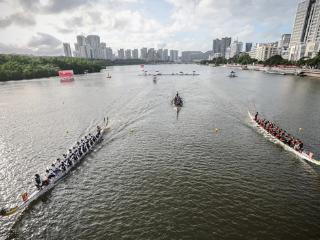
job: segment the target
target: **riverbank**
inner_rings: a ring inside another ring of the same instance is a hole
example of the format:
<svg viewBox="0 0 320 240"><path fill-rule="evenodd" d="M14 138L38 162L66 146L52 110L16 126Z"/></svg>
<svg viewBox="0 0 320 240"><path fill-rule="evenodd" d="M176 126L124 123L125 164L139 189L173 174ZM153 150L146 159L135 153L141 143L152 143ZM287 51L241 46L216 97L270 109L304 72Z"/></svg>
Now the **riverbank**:
<svg viewBox="0 0 320 240"><path fill-rule="evenodd" d="M284 75L294 75L304 77L302 76L307 76L311 77L320 78L320 70L316 69L300 68L302 67L292 66L267 66L259 64L253 65L243 65L227 64L226 66L231 68L235 68L243 70L260 71L271 74Z"/></svg>
<svg viewBox="0 0 320 240"><path fill-rule="evenodd" d="M145 61L138 59L116 60L113 61L109 60L85 59L80 58L60 57L40 57L25 55L12 55L0 54L0 81L23 80L39 78L44 78L49 77L58 76L58 71L63 70L73 70L74 74L79 74L99 72L107 66L132 65L137 65L146 63Z"/></svg>

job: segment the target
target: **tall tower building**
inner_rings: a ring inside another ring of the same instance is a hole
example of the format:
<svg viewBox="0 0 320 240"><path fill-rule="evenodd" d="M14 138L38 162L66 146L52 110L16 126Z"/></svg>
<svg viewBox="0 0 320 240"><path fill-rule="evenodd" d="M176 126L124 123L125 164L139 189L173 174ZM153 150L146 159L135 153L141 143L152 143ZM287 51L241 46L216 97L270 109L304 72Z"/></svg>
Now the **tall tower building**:
<svg viewBox="0 0 320 240"><path fill-rule="evenodd" d="M226 51L229 46L230 48L231 42L231 38L229 37L225 37L221 39L217 39L213 40L213 46L212 50L214 58L215 57L225 57L226 55Z"/></svg>
<svg viewBox="0 0 320 240"><path fill-rule="evenodd" d="M71 48L69 43L63 43L63 47L65 56L68 57L72 57Z"/></svg>
<svg viewBox="0 0 320 240"><path fill-rule="evenodd" d="M90 50L88 46L87 45L85 36L81 35L79 35L75 38L77 38L77 43L75 45L76 53L77 57L84 58L89 58L90 56Z"/></svg>
<svg viewBox="0 0 320 240"><path fill-rule="evenodd" d="M231 58L235 56L236 55L237 55L242 51L243 47L243 43L238 41L235 41L231 44L230 49L230 56Z"/></svg>
<svg viewBox="0 0 320 240"><path fill-rule="evenodd" d="M134 59L138 59L139 58L138 53L138 49L134 49L132 52L132 58Z"/></svg>
<svg viewBox="0 0 320 240"><path fill-rule="evenodd" d="M163 49L158 49L156 52L156 60L162 60L163 58Z"/></svg>
<svg viewBox="0 0 320 240"><path fill-rule="evenodd" d="M156 53L154 48L149 48L148 51L147 56L147 60L150 61L154 61L156 56Z"/></svg>
<svg viewBox="0 0 320 240"><path fill-rule="evenodd" d="M100 37L96 35L88 35L86 39L87 46L88 44L90 48L90 58L96 59L100 58Z"/></svg>
<svg viewBox="0 0 320 240"><path fill-rule="evenodd" d="M279 54L283 57L281 58L288 59L289 57L289 47L291 38L291 34L283 34L279 43L278 55Z"/></svg>
<svg viewBox="0 0 320 240"><path fill-rule="evenodd" d="M112 60L113 58L113 52L111 48L109 47L107 47L106 50L106 59L108 60Z"/></svg>
<svg viewBox="0 0 320 240"><path fill-rule="evenodd" d="M226 54L226 50L229 46L230 48L231 42L231 38L229 37L225 37L221 39L221 54L224 58Z"/></svg>
<svg viewBox="0 0 320 240"><path fill-rule="evenodd" d="M314 57L319 50L320 36L320 20L319 16L320 12L320 0L306 0L299 3L296 14L289 48L289 60L298 60L303 57Z"/></svg>
<svg viewBox="0 0 320 240"><path fill-rule="evenodd" d="M124 49L120 49L119 51L118 49L118 58L120 59L124 59L125 58Z"/></svg>
<svg viewBox="0 0 320 240"><path fill-rule="evenodd" d="M178 50L170 50L170 61L174 62L178 61Z"/></svg>
<svg viewBox="0 0 320 240"><path fill-rule="evenodd" d="M253 44L251 43L246 43L245 48L245 52L247 53L251 51L252 47Z"/></svg>
<svg viewBox="0 0 320 240"><path fill-rule="evenodd" d="M214 39L213 42L213 49L212 47L213 54L221 54L221 40L218 39Z"/></svg>
<svg viewBox="0 0 320 240"><path fill-rule="evenodd" d="M162 60L164 61L168 61L169 59L168 53L168 49L164 49L163 52L163 56Z"/></svg>
<svg viewBox="0 0 320 240"><path fill-rule="evenodd" d="M148 49L146 48L142 48L140 51L140 58L144 60L148 59L147 58Z"/></svg>
<svg viewBox="0 0 320 240"><path fill-rule="evenodd" d="M86 40L85 36L81 35L78 35L77 38L77 42L78 46L82 46L86 45Z"/></svg>
<svg viewBox="0 0 320 240"><path fill-rule="evenodd" d="M131 49L126 49L125 52L125 59L131 59Z"/></svg>

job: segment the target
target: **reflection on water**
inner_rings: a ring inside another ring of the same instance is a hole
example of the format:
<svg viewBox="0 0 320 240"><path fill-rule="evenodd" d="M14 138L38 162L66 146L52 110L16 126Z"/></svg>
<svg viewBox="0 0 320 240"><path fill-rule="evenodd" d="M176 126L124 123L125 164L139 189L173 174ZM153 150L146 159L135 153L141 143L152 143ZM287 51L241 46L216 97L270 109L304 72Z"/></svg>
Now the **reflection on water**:
<svg viewBox="0 0 320 240"><path fill-rule="evenodd" d="M21 192L33 190L33 177L35 173L43 173L48 166L80 137L93 128L106 116L110 116L111 128L102 144L48 194L21 214L7 219L0 219L0 236L7 236L12 227L12 238L17 239L177 239L315 239L319 236L319 168L304 162L265 139L251 128L248 122L247 109L257 110L265 117L276 122L285 129L301 138L316 155L320 156L319 143L320 130L319 123L320 81L314 79L272 75L256 72L236 70L238 78L227 78L230 69L193 65L145 65L147 72L199 72L200 76L160 76L155 83L152 76L141 76L140 66L110 67L106 72L76 76L75 82L63 84L56 78L0 83L0 206L11 206L18 202ZM170 102L178 89L188 104L181 109L174 109ZM108 72L113 78L106 78Z"/></svg>

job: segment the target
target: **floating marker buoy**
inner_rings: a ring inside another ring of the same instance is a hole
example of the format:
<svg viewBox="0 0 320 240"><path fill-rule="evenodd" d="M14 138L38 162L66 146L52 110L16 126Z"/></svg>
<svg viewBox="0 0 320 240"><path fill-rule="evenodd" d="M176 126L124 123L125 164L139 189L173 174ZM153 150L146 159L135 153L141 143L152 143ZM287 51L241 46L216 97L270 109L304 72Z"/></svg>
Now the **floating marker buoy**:
<svg viewBox="0 0 320 240"><path fill-rule="evenodd" d="M303 128L299 128L299 132L303 131Z"/></svg>

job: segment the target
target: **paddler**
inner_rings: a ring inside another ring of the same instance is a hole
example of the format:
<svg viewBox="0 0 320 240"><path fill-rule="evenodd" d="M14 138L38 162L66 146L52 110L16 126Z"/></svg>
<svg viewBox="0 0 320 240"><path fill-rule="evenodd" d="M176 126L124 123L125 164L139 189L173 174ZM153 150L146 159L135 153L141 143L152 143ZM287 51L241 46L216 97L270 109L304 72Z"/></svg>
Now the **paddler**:
<svg viewBox="0 0 320 240"><path fill-rule="evenodd" d="M101 130L101 128L98 124L97 129L97 133L96 137L98 138L100 136Z"/></svg>
<svg viewBox="0 0 320 240"><path fill-rule="evenodd" d="M175 98L174 99L175 104L179 99L180 97L177 91Z"/></svg>
<svg viewBox="0 0 320 240"><path fill-rule="evenodd" d="M51 170L50 172L47 168L46 172L47 178L47 179L51 180L50 179L55 177L55 175Z"/></svg>
<svg viewBox="0 0 320 240"><path fill-rule="evenodd" d="M256 112L254 119L256 122L258 118L258 112Z"/></svg>
<svg viewBox="0 0 320 240"><path fill-rule="evenodd" d="M52 164L51 167L52 172L56 175L59 171L58 168L55 167L55 164Z"/></svg>

